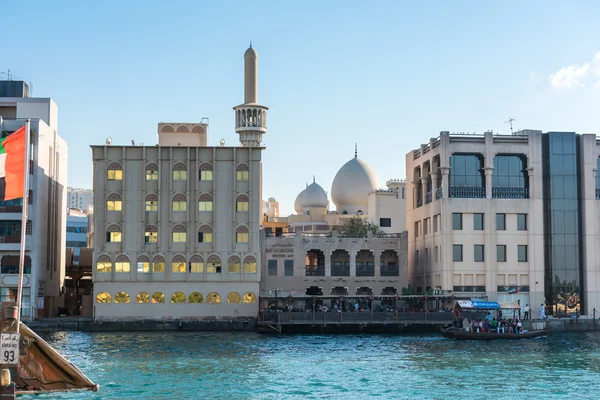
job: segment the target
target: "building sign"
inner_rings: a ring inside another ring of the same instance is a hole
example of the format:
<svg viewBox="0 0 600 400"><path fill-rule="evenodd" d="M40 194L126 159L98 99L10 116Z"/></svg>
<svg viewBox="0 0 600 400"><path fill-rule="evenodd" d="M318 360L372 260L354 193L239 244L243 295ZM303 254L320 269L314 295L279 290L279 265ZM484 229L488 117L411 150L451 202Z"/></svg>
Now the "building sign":
<svg viewBox="0 0 600 400"><path fill-rule="evenodd" d="M268 255L268 258L282 258L293 259L294 257L294 250L293 245L289 245L287 246L280 246L268 248L267 247L266 252L271 255Z"/></svg>
<svg viewBox="0 0 600 400"><path fill-rule="evenodd" d="M19 358L20 354L19 349L19 345L20 333L0 333L0 364L17 365L19 362Z"/></svg>

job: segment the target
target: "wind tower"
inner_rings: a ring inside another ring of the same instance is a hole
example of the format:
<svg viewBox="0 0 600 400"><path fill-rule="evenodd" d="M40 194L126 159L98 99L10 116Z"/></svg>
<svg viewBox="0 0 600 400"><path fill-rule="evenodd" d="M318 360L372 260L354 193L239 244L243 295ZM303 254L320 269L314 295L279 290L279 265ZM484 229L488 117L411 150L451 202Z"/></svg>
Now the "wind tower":
<svg viewBox="0 0 600 400"><path fill-rule="evenodd" d="M266 117L268 107L258 104L258 56L256 51L250 42L250 46L246 51L244 55L244 103L235 107L235 129L240 138L240 144L244 147L261 147L262 135L267 132Z"/></svg>

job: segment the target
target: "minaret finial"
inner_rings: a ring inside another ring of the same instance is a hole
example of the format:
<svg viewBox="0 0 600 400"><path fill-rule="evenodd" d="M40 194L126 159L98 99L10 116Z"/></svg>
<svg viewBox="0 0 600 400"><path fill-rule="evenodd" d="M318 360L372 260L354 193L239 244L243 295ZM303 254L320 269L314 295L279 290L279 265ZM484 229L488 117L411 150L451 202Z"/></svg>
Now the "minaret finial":
<svg viewBox="0 0 600 400"><path fill-rule="evenodd" d="M357 158L357 143L355 143L355 158Z"/></svg>
<svg viewBox="0 0 600 400"><path fill-rule="evenodd" d="M313 175L313 183L315 183L315 175Z"/></svg>
<svg viewBox="0 0 600 400"><path fill-rule="evenodd" d="M308 182L306 182L306 187L308 187Z"/></svg>
<svg viewBox="0 0 600 400"><path fill-rule="evenodd" d="M250 41L250 48L252 48L252 41Z"/></svg>

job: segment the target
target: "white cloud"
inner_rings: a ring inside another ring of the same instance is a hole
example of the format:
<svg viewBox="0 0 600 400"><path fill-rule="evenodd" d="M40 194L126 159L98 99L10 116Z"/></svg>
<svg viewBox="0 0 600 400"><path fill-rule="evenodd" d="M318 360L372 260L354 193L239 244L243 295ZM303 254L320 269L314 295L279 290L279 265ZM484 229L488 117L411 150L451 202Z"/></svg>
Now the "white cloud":
<svg viewBox="0 0 600 400"><path fill-rule="evenodd" d="M583 88L587 87L600 88L600 52L598 52L590 62L587 62L582 65L574 64L560 69L548 77L548 80L551 86L558 88L568 88L579 87Z"/></svg>

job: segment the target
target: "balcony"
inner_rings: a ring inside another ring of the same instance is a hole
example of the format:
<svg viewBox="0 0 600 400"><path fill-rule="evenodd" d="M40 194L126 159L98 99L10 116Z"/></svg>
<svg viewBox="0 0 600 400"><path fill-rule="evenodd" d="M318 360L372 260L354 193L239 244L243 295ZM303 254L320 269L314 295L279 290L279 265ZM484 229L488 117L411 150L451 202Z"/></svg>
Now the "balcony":
<svg viewBox="0 0 600 400"><path fill-rule="evenodd" d="M395 277L399 276L399 265L382 265L380 268L380 276L385 277L391 277L395 276Z"/></svg>
<svg viewBox="0 0 600 400"><path fill-rule="evenodd" d="M525 199L529 198L528 188L512 187L492 187L492 197L502 199ZM595 197L598 198L598 192Z"/></svg>
<svg viewBox="0 0 600 400"><path fill-rule="evenodd" d="M7 243L20 243L21 241L21 237L19 236L0 236L0 244Z"/></svg>
<svg viewBox="0 0 600 400"><path fill-rule="evenodd" d="M486 191L485 187L454 187L450 186L449 197L452 198L485 198L485 193Z"/></svg>
<svg viewBox="0 0 600 400"><path fill-rule="evenodd" d="M435 190L435 199L438 200L442 199L443 197L443 189L444 188L440 187Z"/></svg>
<svg viewBox="0 0 600 400"><path fill-rule="evenodd" d="M423 201L422 198L417 198L416 204L418 209L420 207L423 205Z"/></svg>
<svg viewBox="0 0 600 400"><path fill-rule="evenodd" d="M325 276L325 266L323 265L306 265L306 276Z"/></svg>
<svg viewBox="0 0 600 400"><path fill-rule="evenodd" d="M429 192L427 193L426 194L426 204L428 204L432 202L432 198L433 192Z"/></svg>
<svg viewBox="0 0 600 400"><path fill-rule="evenodd" d="M22 213L22 206L0 206L0 213Z"/></svg>

